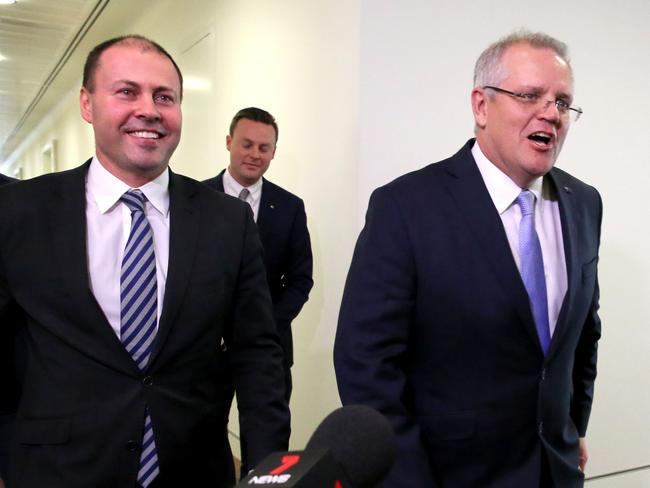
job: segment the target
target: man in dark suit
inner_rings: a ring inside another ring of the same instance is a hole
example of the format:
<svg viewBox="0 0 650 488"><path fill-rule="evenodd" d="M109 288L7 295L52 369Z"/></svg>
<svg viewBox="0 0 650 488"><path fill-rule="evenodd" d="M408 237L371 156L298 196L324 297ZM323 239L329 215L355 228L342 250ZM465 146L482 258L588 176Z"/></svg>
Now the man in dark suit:
<svg viewBox="0 0 650 488"><path fill-rule="evenodd" d="M372 193L365 224L357 243L342 302L334 354L339 391L344 404L361 403L375 407L391 420L399 441L397 460L382 487L493 488L581 488L587 451L584 438L592 402L599 336L597 265L602 203L596 190L553 166L572 120L582 112L572 105L573 79L564 44L543 34L518 32L490 46L477 61L472 99L476 137L450 158L401 177Z"/></svg>
<svg viewBox="0 0 650 488"><path fill-rule="evenodd" d="M250 440L248 455L254 465L271 451L287 449L290 416L282 383L282 353L275 328L258 235L249 206L214 192L198 182L170 172L168 162L181 137L182 76L175 62L162 47L140 36L125 36L98 45L87 57L80 99L82 117L94 128L96 155L79 168L26 181L0 190L0 313L16 305L26 314L26 366L15 428L12 487L133 487L228 486L234 482L227 453L226 425L220 415L222 342L230 353L230 368L240 396L241 423Z"/></svg>
<svg viewBox="0 0 650 488"><path fill-rule="evenodd" d="M2 394L0 402L0 488L5 487L2 479L3 473L8 473L9 457L9 447L16 403L19 396L19 386L14 369L14 334L19 321L16 316L1 316L0 321L3 325L3 329L0 333L1 337L0 342L0 385L2 385ZM0 186L17 181L0 173Z"/></svg>
<svg viewBox="0 0 650 488"><path fill-rule="evenodd" d="M291 324L307 300L313 284L312 275L312 253L303 200L262 177L274 156L278 137L278 127L274 117L267 111L252 106L239 111L232 120L226 140L226 146L231 155L228 168L215 177L205 181L209 187L247 201L253 210L264 251L264 261L273 303L274 315L284 354L284 371L287 402L292 390L291 368L293 361L293 346ZM246 443L242 435L242 453ZM243 454L244 468L247 468Z"/></svg>

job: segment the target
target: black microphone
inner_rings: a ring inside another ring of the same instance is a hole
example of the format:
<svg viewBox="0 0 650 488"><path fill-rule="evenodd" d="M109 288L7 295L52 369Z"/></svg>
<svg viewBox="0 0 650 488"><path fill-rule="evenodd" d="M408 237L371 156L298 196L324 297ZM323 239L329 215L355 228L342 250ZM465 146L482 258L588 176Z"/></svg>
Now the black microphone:
<svg viewBox="0 0 650 488"><path fill-rule="evenodd" d="M250 474L240 481L236 488L260 486L270 486L288 488L372 488L384 478L394 462L396 450L396 439L391 425L380 413L369 407L358 405L352 405L339 408L327 416L318 427L309 441L304 451L294 451L273 453L262 461Z"/></svg>

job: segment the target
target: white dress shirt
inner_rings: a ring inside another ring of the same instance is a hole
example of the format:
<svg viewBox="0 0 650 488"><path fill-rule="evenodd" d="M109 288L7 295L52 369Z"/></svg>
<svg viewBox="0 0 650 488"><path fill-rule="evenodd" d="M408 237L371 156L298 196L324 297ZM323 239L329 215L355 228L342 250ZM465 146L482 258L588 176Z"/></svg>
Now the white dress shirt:
<svg viewBox="0 0 650 488"><path fill-rule="evenodd" d="M120 338L120 279L122 258L131 227L131 213L126 204L120 201L120 197L131 188L106 170L95 156L90 164L86 181L87 256L90 279L90 288L114 331ZM169 173L166 169L159 177L139 188L147 198L145 205L145 215L152 228L156 260L158 321L161 315L168 266L169 248Z"/></svg>
<svg viewBox="0 0 650 488"><path fill-rule="evenodd" d="M535 226L539 239L543 256L547 293L549 322L551 337L553 334L567 289L567 275L560 215L557 198L549 181L543 178L537 178L528 189L535 194ZM491 198L501 218L514 259L521 273L521 263L519 253L519 228L521 217L521 209L515 201L522 189L495 165L488 160L479 147L479 143L475 143L472 149L472 153Z"/></svg>
<svg viewBox="0 0 650 488"><path fill-rule="evenodd" d="M257 222L260 204L263 180L261 177L253 185L246 187L243 186L236 181L230 173L229 169L225 169L222 180L225 193L238 198L241 190L245 188L249 190L249 194L245 201L250 205L254 215L254 221Z"/></svg>

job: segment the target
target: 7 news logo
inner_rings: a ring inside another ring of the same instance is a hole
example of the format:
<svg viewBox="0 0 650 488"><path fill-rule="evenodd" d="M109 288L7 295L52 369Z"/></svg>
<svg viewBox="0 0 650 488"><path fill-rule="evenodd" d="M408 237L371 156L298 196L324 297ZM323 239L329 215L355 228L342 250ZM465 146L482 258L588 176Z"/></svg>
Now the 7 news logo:
<svg viewBox="0 0 650 488"><path fill-rule="evenodd" d="M269 472L269 475L253 476L248 482L248 484L268 485L269 484L282 484L288 482L292 475L288 473L282 474L300 461L300 455L287 455L282 457L281 464Z"/></svg>
<svg viewBox="0 0 650 488"><path fill-rule="evenodd" d="M325 449L313 449L315 450L283 453L273 453L264 461L258 465L253 473L249 474L247 478L242 480L237 486L241 488L255 486L272 486L278 488L344 488L344 483L340 469L335 463L330 452Z"/></svg>

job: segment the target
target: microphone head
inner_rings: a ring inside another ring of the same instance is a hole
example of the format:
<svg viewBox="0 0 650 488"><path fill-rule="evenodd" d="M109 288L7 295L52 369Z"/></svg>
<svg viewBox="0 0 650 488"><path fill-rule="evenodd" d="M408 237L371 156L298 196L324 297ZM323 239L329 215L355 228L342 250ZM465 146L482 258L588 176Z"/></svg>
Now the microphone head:
<svg viewBox="0 0 650 488"><path fill-rule="evenodd" d="M350 482L356 487L371 487L380 482L387 474L395 460L396 448L396 438L392 427L384 416L372 408L361 405L348 405L334 411L323 420L314 433L306 446L306 450L324 448L329 449L338 465L342 468Z"/></svg>

